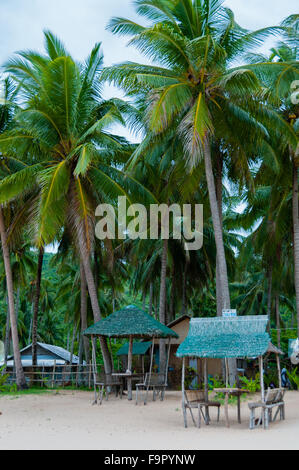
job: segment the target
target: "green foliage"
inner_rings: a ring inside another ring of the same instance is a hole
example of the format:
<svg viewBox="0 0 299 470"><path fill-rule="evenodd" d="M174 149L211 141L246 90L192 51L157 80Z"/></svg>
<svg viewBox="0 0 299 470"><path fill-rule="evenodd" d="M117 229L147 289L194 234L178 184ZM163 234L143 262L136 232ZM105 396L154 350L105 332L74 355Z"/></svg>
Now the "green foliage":
<svg viewBox="0 0 299 470"><path fill-rule="evenodd" d="M4 365L1 369L0 367L0 393L3 394L9 393L13 393L17 390L16 388L16 384L11 384L13 385L6 383L8 382L9 374L4 373L5 366Z"/></svg>
<svg viewBox="0 0 299 470"><path fill-rule="evenodd" d="M297 390L299 390L299 377L298 366L291 371L287 371L287 374L290 381L293 387Z"/></svg>
<svg viewBox="0 0 299 470"><path fill-rule="evenodd" d="M260 383L260 375L258 374L257 373L255 379L248 379L248 378L244 376L239 378L242 383L242 388L249 391L249 393L256 393L261 390Z"/></svg>

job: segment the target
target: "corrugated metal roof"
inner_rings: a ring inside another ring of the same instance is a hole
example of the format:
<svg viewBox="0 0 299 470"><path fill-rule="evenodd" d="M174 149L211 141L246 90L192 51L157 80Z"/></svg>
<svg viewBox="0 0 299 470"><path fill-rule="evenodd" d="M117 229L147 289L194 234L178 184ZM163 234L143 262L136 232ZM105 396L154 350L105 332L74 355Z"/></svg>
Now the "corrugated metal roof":
<svg viewBox="0 0 299 470"><path fill-rule="evenodd" d="M65 349L61 347L38 342L37 345L44 349L44 350L49 352L57 356L66 362L70 362L71 354L70 352ZM73 355L72 362L72 364L79 364L79 357L75 355ZM32 349L32 343L21 350L21 354L27 351ZM13 355L8 358L8 360L13 359ZM39 353L38 355L38 361L41 356ZM42 359L49 360L51 359L45 358ZM82 364L86 364L85 360Z"/></svg>
<svg viewBox="0 0 299 470"><path fill-rule="evenodd" d="M130 305L114 313L90 327L83 333L86 335L94 335L112 337L127 337L131 336L135 337L154 338L166 338L173 337L177 338L178 336L174 331L156 320L141 309L133 305Z"/></svg>
<svg viewBox="0 0 299 470"><path fill-rule="evenodd" d="M227 318L220 317L210 318L198 318L190 320L189 334L185 340L179 347L177 353L178 357L188 356L214 358L230 358L245 357L254 358L263 355L268 349L270 338L266 330L268 320L268 316L243 316L245 317Z"/></svg>

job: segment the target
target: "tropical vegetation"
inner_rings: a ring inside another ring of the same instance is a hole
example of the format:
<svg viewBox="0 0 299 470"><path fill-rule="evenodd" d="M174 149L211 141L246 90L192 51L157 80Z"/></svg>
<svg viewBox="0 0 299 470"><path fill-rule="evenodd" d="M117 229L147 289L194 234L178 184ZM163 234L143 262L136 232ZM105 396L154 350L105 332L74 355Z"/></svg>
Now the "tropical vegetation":
<svg viewBox="0 0 299 470"><path fill-rule="evenodd" d="M113 18L107 27L112 33L129 37L129 46L137 48L147 60L145 64L125 62L104 69L102 45L97 43L83 64L72 58L61 41L49 31L45 31L45 54L23 50L3 65L2 97L0 105L0 231L3 256L0 260L0 326L5 345L5 360L13 350L18 388L26 387L19 348L33 342L33 363L36 363L36 341L55 343L78 353L81 360L90 360L90 344L82 333L90 325L127 303L137 303L165 324L185 313L195 316L221 315L223 309L236 308L239 314L268 314L273 342L287 350L287 339L299 336L299 247L298 170L299 94L295 92L299 77L298 52L299 15L294 14L273 27L250 31L237 24L232 11L219 0L134 0L140 23L124 18ZM187 252L184 239L133 240L123 233L115 240L95 238L96 208L100 203L110 203L117 210L118 196L124 196L130 204L204 204L203 249ZM102 89L107 82L123 90L124 99L103 99ZM113 131L119 123L138 135L140 144L133 144ZM102 358L106 373L110 373L113 367L107 343L100 339ZM271 38L273 47L267 57L259 49L266 38ZM160 342L160 367L165 364L165 344ZM230 365L232 384L235 379L235 364L233 360Z"/></svg>

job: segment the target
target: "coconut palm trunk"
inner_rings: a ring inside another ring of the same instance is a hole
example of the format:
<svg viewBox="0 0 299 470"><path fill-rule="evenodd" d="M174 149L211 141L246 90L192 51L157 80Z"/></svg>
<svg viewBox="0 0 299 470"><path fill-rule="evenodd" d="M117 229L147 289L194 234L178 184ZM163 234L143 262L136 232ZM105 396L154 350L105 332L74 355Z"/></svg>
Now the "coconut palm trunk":
<svg viewBox="0 0 299 470"><path fill-rule="evenodd" d="M273 273L273 261L271 260L269 265L268 274L267 279L268 277L268 282L267 301L267 308L268 324L268 328L270 332L271 326L271 315L272 297L272 293Z"/></svg>
<svg viewBox="0 0 299 470"><path fill-rule="evenodd" d="M219 278L221 287L223 302L223 309L230 309L230 297L228 279L227 266L224 247L222 226L219 212L214 176L212 166L210 143L206 137L204 145L204 151L205 169L208 188L210 205L212 217L216 245L219 270Z"/></svg>
<svg viewBox="0 0 299 470"><path fill-rule="evenodd" d="M90 299L92 307L94 317L94 321L97 322L102 319L97 293L96 285L94 280L94 276L92 271L90 259L90 255L87 249L85 240L84 235L80 229L79 229L77 234L79 243L81 262L83 266ZM103 356L105 372L107 375L111 375L112 371L112 365L108 347L107 343L104 337L100 337L99 339Z"/></svg>
<svg viewBox="0 0 299 470"><path fill-rule="evenodd" d="M153 282L150 282L150 286L149 299L149 315L152 316L153 312Z"/></svg>
<svg viewBox="0 0 299 470"><path fill-rule="evenodd" d="M294 250L294 263L295 281L296 303L297 318L297 322L298 338L299 336L299 221L298 198L298 170L294 161L293 166L293 195L292 199L293 213L293 228Z"/></svg>
<svg viewBox="0 0 299 470"><path fill-rule="evenodd" d="M223 163L223 159L221 153L216 161L216 194L217 198L219 215L220 219L221 229L223 231L222 203L222 181ZM216 292L217 312L217 316L222 316L223 303L221 286L220 277L218 255L217 253L216 262Z"/></svg>
<svg viewBox="0 0 299 470"><path fill-rule="evenodd" d="M7 303L7 309L6 322L5 333L4 352L4 363L5 369L6 369L10 346L10 316L9 307L8 298L6 299Z"/></svg>
<svg viewBox="0 0 299 470"><path fill-rule="evenodd" d="M204 152L205 168L211 211L216 245L218 265L219 280L221 292L223 307L225 309L229 309L231 305L230 302L230 298L227 267L224 247L222 226L216 192L216 188L212 166L210 143L207 137L204 143ZM237 375L237 365L235 359L229 359L229 380L231 387L236 383Z"/></svg>
<svg viewBox="0 0 299 470"><path fill-rule="evenodd" d="M27 388L26 382L21 360L17 323L15 312L14 298L13 287L13 280L9 253L9 249L7 241L7 234L6 232L2 208L0 205L0 231L1 239L5 270L7 291L10 316L11 331L13 346L14 359L14 363L16 374L16 384L18 389L22 389Z"/></svg>
<svg viewBox="0 0 299 470"><path fill-rule="evenodd" d="M44 255L44 249L42 246L39 250L37 270L37 274L35 290L34 303L33 311L32 328L32 365L35 366L37 365L37 339L38 317L39 305L40 299L41 283L42 271Z"/></svg>
<svg viewBox="0 0 299 470"><path fill-rule="evenodd" d="M276 318L277 337L277 342L278 348L281 348L281 335L280 316L280 308L279 295L277 294L275 298L275 302Z"/></svg>
<svg viewBox="0 0 299 470"><path fill-rule="evenodd" d="M159 319L160 322L165 325L166 321L166 286L167 266L168 244L168 239L164 239L162 247L161 266L160 294ZM166 365L166 351L165 340L160 340L160 350L159 367L160 373L164 373Z"/></svg>
<svg viewBox="0 0 299 470"><path fill-rule="evenodd" d="M90 363L89 344L89 339L83 334L87 327L87 288L85 275L84 268L82 262L80 264L80 269L81 291L81 332L86 363L88 364Z"/></svg>

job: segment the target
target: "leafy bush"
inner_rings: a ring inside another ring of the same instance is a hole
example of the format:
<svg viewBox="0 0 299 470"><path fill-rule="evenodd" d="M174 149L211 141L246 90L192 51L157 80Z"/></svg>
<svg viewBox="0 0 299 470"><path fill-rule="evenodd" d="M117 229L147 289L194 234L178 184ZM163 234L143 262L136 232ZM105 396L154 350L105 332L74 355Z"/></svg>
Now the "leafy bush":
<svg viewBox="0 0 299 470"><path fill-rule="evenodd" d="M297 367L291 371L292 372L287 371L287 374L290 381L293 387L297 390L299 390L299 380L298 367Z"/></svg>
<svg viewBox="0 0 299 470"><path fill-rule="evenodd" d="M4 371L5 367L4 365L1 369L0 367L0 392L4 392L7 391L7 380L9 376L9 374L5 374Z"/></svg>
<svg viewBox="0 0 299 470"><path fill-rule="evenodd" d="M209 380L209 386L210 390L212 390L216 388L225 388L225 384L222 379L218 376L216 375L215 377L211 377Z"/></svg>
<svg viewBox="0 0 299 470"><path fill-rule="evenodd" d="M242 383L243 384L241 388L245 390L247 390L251 393L255 393L261 390L260 381L260 374L257 374L255 378L256 379L249 379L246 377L240 377L240 380Z"/></svg>

